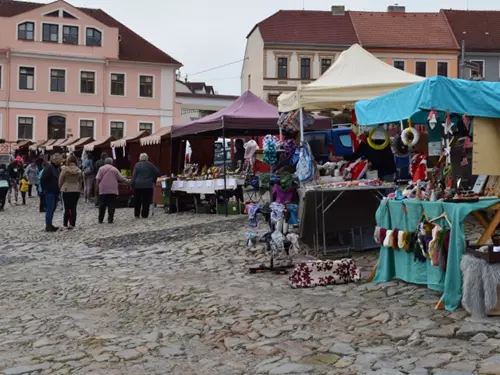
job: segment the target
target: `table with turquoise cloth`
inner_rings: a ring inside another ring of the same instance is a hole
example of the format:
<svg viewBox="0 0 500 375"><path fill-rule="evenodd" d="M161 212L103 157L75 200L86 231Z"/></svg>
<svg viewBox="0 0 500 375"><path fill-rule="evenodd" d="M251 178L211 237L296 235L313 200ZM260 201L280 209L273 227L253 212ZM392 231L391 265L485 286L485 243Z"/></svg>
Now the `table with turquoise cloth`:
<svg viewBox="0 0 500 375"><path fill-rule="evenodd" d="M473 203L461 203L433 202L410 200L399 201L384 199L381 203L376 213L377 226L391 230L395 228L405 231L415 232L424 211L430 220L439 216L445 211L452 225L450 238L446 272L441 272L439 266L432 266L430 260L423 262L414 259L414 253L401 250L395 250L381 246L379 260L374 282L386 282L392 279L397 278L409 283L422 284L433 290L443 292L442 300L445 305L446 310L455 310L461 301L462 289L462 277L460 269L460 263L465 247L465 238L463 221L472 212L485 209L500 202L500 199L483 200ZM445 227L444 219L440 219L437 223Z"/></svg>

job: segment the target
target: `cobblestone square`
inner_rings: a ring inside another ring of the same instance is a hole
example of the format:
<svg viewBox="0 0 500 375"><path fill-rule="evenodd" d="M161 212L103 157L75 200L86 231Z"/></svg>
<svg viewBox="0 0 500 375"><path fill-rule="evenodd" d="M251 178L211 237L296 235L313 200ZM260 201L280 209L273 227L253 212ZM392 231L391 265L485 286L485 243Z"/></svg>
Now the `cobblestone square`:
<svg viewBox="0 0 500 375"><path fill-rule="evenodd" d="M93 205L80 202L76 230L45 234L43 215L37 212L37 199L30 199L27 206L9 206L0 215L1 238L0 247L0 374L93 374L113 375L166 374L234 375L245 374L336 374L425 375L500 374L500 323L498 319L472 320L465 311L446 312L433 309L440 295L423 287L395 281L383 284L367 284L365 280L377 258L377 252L353 255L364 276L362 283L310 289L290 289L286 276L266 274L250 275L246 269L267 259L260 248L251 253L244 245L246 218L185 214L166 215L159 208L150 219L135 220L131 209L118 209L115 224L97 224L97 212ZM61 225L62 213L58 208L54 224Z"/></svg>

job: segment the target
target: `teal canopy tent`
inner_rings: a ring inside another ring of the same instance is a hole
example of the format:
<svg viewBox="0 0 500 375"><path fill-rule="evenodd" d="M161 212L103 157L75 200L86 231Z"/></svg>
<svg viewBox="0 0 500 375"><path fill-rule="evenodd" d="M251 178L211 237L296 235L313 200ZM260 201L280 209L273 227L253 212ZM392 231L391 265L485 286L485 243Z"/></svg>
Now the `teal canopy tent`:
<svg viewBox="0 0 500 375"><path fill-rule="evenodd" d="M368 100L359 101L354 105L358 124L365 126L397 122L411 118L417 115L421 117L421 111L427 112L433 108L437 111L445 112L448 110L453 113L462 115L466 113L471 117L479 117L500 118L500 83L479 81L469 81L458 79L451 79L439 76L435 76L418 83L405 87L384 95Z"/></svg>

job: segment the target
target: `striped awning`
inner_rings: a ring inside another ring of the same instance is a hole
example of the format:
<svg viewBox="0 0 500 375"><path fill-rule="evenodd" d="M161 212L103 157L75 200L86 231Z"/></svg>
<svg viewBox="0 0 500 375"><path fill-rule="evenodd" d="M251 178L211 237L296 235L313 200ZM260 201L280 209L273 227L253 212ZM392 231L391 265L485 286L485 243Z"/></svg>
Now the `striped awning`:
<svg viewBox="0 0 500 375"><path fill-rule="evenodd" d="M13 148L17 150L25 147L27 147L33 144L34 142L29 140L25 140L18 143Z"/></svg>
<svg viewBox="0 0 500 375"><path fill-rule="evenodd" d="M108 136L109 137L105 137L99 138L99 139L87 144L84 146L84 150L89 152L94 151L94 149L107 144L115 140L115 138Z"/></svg>
<svg viewBox="0 0 500 375"><path fill-rule="evenodd" d="M146 131L140 131L139 133L131 135L115 141L111 142L111 147L119 148L124 147L126 146L127 142L131 142L136 141L149 135L150 134Z"/></svg>
<svg viewBox="0 0 500 375"><path fill-rule="evenodd" d="M64 147L63 148L68 146L74 143L78 140L78 139L79 138L71 137L67 139L60 145L60 147Z"/></svg>
<svg viewBox="0 0 500 375"><path fill-rule="evenodd" d="M93 138L89 137L85 137L87 138L81 138L79 139L75 142L70 145L67 146L68 151L70 152L74 152L79 149L83 148L83 146L89 143L94 141Z"/></svg>
<svg viewBox="0 0 500 375"><path fill-rule="evenodd" d="M164 138L171 133L171 126L166 126L168 127L163 127L153 134L147 137L140 139L140 142L141 146L160 144L162 139Z"/></svg>
<svg viewBox="0 0 500 375"><path fill-rule="evenodd" d="M33 151L37 151L39 147L40 147L48 142L47 140L41 140L29 146L29 150Z"/></svg>
<svg viewBox="0 0 500 375"><path fill-rule="evenodd" d="M46 149L46 150L50 151L54 149L56 147L62 147L61 145L67 140L65 139L58 139L52 144L47 146Z"/></svg>
<svg viewBox="0 0 500 375"><path fill-rule="evenodd" d="M49 139L47 142L40 146L39 145L39 149L47 149L47 147L51 146L59 140L55 139Z"/></svg>

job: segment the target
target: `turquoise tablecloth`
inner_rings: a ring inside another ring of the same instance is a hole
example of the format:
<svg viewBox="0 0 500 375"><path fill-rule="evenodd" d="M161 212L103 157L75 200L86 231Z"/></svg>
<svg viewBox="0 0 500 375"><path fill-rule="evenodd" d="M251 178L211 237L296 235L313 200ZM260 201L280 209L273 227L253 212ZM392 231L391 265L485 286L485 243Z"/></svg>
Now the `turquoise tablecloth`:
<svg viewBox="0 0 500 375"><path fill-rule="evenodd" d="M446 273L441 272L439 267L431 265L430 261L420 262L414 259L414 254L403 250L397 251L384 247L380 249L379 261L374 282L387 282L395 277L406 282L426 285L428 288L442 292L446 310L455 310L460 303L462 291L462 278L460 268L460 262L465 246L465 237L463 225L464 218L472 212L483 209L500 202L500 200L485 200L474 203L456 203L430 202L411 200L397 201L384 199L381 203L376 213L376 219L377 225L383 228L392 229L396 228L407 231L415 231L417 224L425 211L430 219L439 216L445 211L452 224Z"/></svg>

